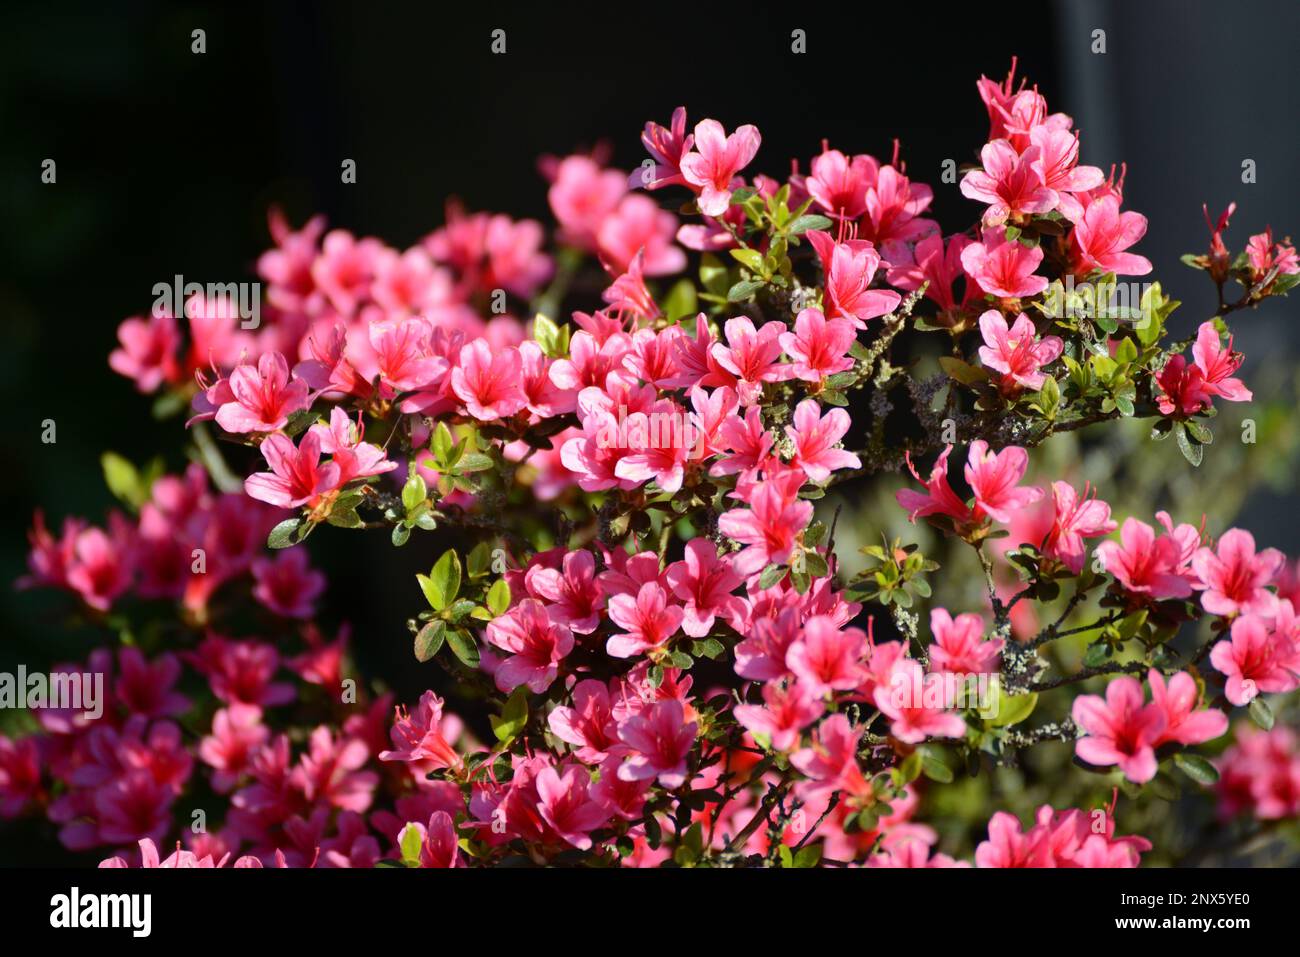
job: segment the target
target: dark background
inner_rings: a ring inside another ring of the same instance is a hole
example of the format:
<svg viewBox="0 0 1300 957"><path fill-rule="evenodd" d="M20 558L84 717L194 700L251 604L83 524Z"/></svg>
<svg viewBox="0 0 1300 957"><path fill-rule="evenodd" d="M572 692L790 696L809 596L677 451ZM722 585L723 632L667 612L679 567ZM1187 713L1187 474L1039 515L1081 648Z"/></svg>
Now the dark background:
<svg viewBox="0 0 1300 957"><path fill-rule="evenodd" d="M180 421L152 422L149 402L106 366L119 321L149 309L152 285L177 273L201 282L253 279L252 262L267 244L265 209L279 202L296 224L319 210L335 225L405 248L441 224L446 197L459 195L470 207L550 220L536 158L608 140L615 165L628 170L641 160L640 127L684 103L691 117L759 125L764 141L753 170L783 177L793 156L806 166L825 136L835 148L886 157L899 136L910 175L935 187L934 212L949 231L968 225L976 209L938 175L943 159L967 162L987 137L987 118L973 85L980 74L1002 78L1015 54L1025 75L1081 127L1084 161L1104 167L1127 160L1126 205L1150 216L1150 231L1141 246L1168 291L1185 302L1174 329L1180 336L1214 311L1209 282L1178 264L1178 254L1205 246L1200 205L1241 204L1230 237L1238 249L1271 218L1280 235L1295 226L1300 165L1294 131L1300 6L1285 2L1100 2L857 5L814 15L812 4L756 9L747 4L485 5L416 4L134 4L72 13L47 4L6 11L0 46L0 317L5 333L0 362L7 467L0 469L0 600L5 630L0 665L85 655L86 638L63 630L56 596L14 593L8 585L22 570L30 512L40 505L55 525L72 512L99 522L110 502L97 457L112 448L139 462L164 449L172 471L182 466ZM358 656L411 697L429 677L412 665L403 620L416 605L410 574L431 562L427 546L394 552L383 536L353 535L314 539L312 556L331 576L323 621L353 621ZM1251 354L1296 349L1297 310L1284 301L1239 320L1238 347ZM1297 524L1293 499L1263 498L1241 519L1266 544L1294 551ZM40 444L41 419L57 420L58 444ZM490 32L507 30L507 55L490 54ZM58 184L40 184L40 163L57 160ZM790 32L807 30L807 55L790 53ZM1257 161L1258 183L1240 183L1242 159ZM207 54L190 53L194 28L207 30ZM357 184L340 184L344 158L357 162ZM1106 54L1091 53L1093 29L1106 30Z"/></svg>

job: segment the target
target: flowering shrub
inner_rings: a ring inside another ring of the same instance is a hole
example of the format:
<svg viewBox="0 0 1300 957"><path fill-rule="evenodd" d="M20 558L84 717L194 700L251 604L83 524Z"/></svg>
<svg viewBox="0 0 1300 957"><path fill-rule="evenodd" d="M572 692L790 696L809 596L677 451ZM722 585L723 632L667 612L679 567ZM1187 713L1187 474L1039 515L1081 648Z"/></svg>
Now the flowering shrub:
<svg viewBox="0 0 1300 957"><path fill-rule="evenodd" d="M26 586L62 588L119 643L57 670L106 676L103 716L45 708L33 733L0 740L0 814L46 816L66 848L106 854L105 866L481 866L521 861L599 865L1136 866L1153 842L1117 826L1119 806L1217 786L1221 814L1294 819L1300 807L1296 743L1264 698L1300 687L1300 584L1286 556L1206 517L1116 513L1085 477L1032 484L1030 449L1089 426L1147 418L1171 469L1200 465L1218 406L1251 400L1225 319L1300 282L1295 248L1262 232L1234 258L1224 240L1233 206L1212 222L1209 252L1185 258L1219 290L1219 313L1179 341L1167 329L1176 303L1155 283L1120 282L1153 270L1138 250L1148 222L1124 206L1123 174L1081 164L1073 122L1011 76L977 83L991 131L959 183L977 223L948 237L928 214L933 190L909 176L897 144L889 162L828 147L782 181L752 172L760 130L675 114L641 133L649 158L629 176L590 154L543 160L557 246L539 223L449 207L446 224L405 252L312 220L298 230L271 214L272 248L257 260L268 322L250 330L231 301L203 294L121 325L109 365L166 410L188 402L197 462L176 476L106 455L108 483L125 505L101 528L68 518L56 536L37 514ZM381 531L399 548L444 539L411 589L413 665L436 661L489 720L465 725L433 689L404 704L361 679L349 662L347 630L329 640L313 618L327 583L307 558L307 537ZM816 515L827 489L870 476L892 477L898 508L975 559L987 604L959 610L931 601L945 569L916 542L869 545L863 572L846 573L835 548L841 513ZM1051 747L1071 749L1085 799L1077 806L1044 803L1030 820L982 807L969 860L940 853L943 793ZM1214 761L1238 707L1268 732L1239 725L1235 744ZM594 262L608 275L576 304Z"/></svg>

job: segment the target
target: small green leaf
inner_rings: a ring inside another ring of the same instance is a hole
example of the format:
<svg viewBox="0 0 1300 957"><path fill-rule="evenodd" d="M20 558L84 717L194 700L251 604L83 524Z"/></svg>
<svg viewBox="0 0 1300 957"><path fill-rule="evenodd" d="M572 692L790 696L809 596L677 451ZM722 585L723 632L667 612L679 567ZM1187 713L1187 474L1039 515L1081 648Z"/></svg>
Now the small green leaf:
<svg viewBox="0 0 1300 957"><path fill-rule="evenodd" d="M798 236L810 230L825 230L831 228L832 222L829 218L818 215L804 215L796 218L786 227L786 234L793 236Z"/></svg>
<svg viewBox="0 0 1300 957"><path fill-rule="evenodd" d="M1262 697L1254 697L1248 707L1248 713L1252 721L1259 727L1266 731L1270 731L1274 725L1274 716L1271 708Z"/></svg>
<svg viewBox="0 0 1300 957"><path fill-rule="evenodd" d="M493 715L489 716L492 729L498 741L503 744L510 742L526 727L529 715L528 690L525 685L518 686L507 700L500 716Z"/></svg>
<svg viewBox="0 0 1300 957"><path fill-rule="evenodd" d="M273 549L281 549L297 544L300 539L298 534L304 520L300 517L294 517L283 521L277 524L268 535L267 546Z"/></svg>
<svg viewBox="0 0 1300 957"><path fill-rule="evenodd" d="M1175 428L1178 447L1189 463L1195 467L1199 467L1203 459L1204 450L1202 445L1190 439L1184 423L1178 423Z"/></svg>
<svg viewBox="0 0 1300 957"><path fill-rule="evenodd" d="M719 641L712 638L693 641L691 645L691 653L697 657L707 658L713 660L718 658L725 653L726 647Z"/></svg>
<svg viewBox="0 0 1300 957"><path fill-rule="evenodd" d="M415 867L419 865L421 851L423 843L423 836L420 829L412 823L407 823L403 828L399 836L399 845L403 863L410 867Z"/></svg>
<svg viewBox="0 0 1300 957"><path fill-rule="evenodd" d="M923 751L922 762L922 773L928 778L938 783L951 783L954 778L952 770L938 757L927 748Z"/></svg>
<svg viewBox="0 0 1300 957"><path fill-rule="evenodd" d="M456 466L456 471L460 473L474 473L489 470L495 467L495 462L490 456L476 452L470 452L463 455Z"/></svg>
<svg viewBox="0 0 1300 957"><path fill-rule="evenodd" d="M417 661L425 662L433 658L443 645L446 633L446 623L440 619L433 619L422 627L415 637L414 644L414 651Z"/></svg>
<svg viewBox="0 0 1300 957"><path fill-rule="evenodd" d="M1185 774L1198 783L1207 786L1215 784L1219 779L1219 773L1212 763L1199 755L1187 752L1180 752L1174 756L1175 765Z"/></svg>
<svg viewBox="0 0 1300 957"><path fill-rule="evenodd" d="M441 611L449 607L459 592L462 575L462 569L459 557L454 549L449 549L438 560L428 577L419 576L421 585L427 599L435 611Z"/></svg>
<svg viewBox="0 0 1300 957"><path fill-rule="evenodd" d="M784 577L785 571L785 567L777 564L769 564L762 572L759 579L759 588L765 590L772 587Z"/></svg>
<svg viewBox="0 0 1300 957"><path fill-rule="evenodd" d="M486 605L494 616L502 615L508 610L511 597L510 587L504 578L495 582L488 591L486 598Z"/></svg>
<svg viewBox="0 0 1300 957"><path fill-rule="evenodd" d="M407 512L413 511L418 505L424 502L428 494L426 483L422 476L417 473L412 475L404 485L401 495L403 505Z"/></svg>
<svg viewBox="0 0 1300 957"><path fill-rule="evenodd" d="M138 509L148 497L149 489L143 487L142 477L136 467L124 457L109 450L101 455L101 463L106 484L109 490L114 496L133 509Z"/></svg>
<svg viewBox="0 0 1300 957"><path fill-rule="evenodd" d="M474 638L464 630L457 628L447 630L447 643L459 660L471 668L478 668L480 660L478 647Z"/></svg>
<svg viewBox="0 0 1300 957"><path fill-rule="evenodd" d="M1038 697L1036 693L1010 696L998 681L997 688L998 698L997 709L993 717L987 719L986 723L991 727L1008 727L1026 720L1032 713L1036 706Z"/></svg>
<svg viewBox="0 0 1300 957"><path fill-rule="evenodd" d="M765 284L761 281L747 280L741 280L729 288L727 295L728 302L739 302L749 298L759 289Z"/></svg>

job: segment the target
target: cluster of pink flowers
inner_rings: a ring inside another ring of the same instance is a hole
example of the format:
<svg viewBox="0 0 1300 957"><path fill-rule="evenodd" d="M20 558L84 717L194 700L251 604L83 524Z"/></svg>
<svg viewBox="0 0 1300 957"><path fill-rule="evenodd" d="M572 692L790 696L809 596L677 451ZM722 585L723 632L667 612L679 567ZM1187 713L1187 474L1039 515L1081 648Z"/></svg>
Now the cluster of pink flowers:
<svg viewBox="0 0 1300 957"><path fill-rule="evenodd" d="M1267 731L1244 725L1237 729L1236 741L1218 761L1221 777L1218 787L1220 816L1224 818L1245 814L1264 820L1275 820L1300 817L1300 750L1294 730L1280 726Z"/></svg>
<svg viewBox="0 0 1300 957"><path fill-rule="evenodd" d="M1212 620L1217 638L1205 656L1224 681L1221 701L1206 686L1215 673L1145 659L1076 676L1114 676L1102 695L1075 696L1064 734L1082 764L1147 783L1163 760L1224 736L1228 707L1300 687L1299 589L1283 555L1234 528L1213 543L1194 525L1116 517L1088 483L1026 484L1031 450L1068 411L1082 424L1133 414L1133 396L1182 430L1221 400L1251 400L1218 324L1202 324L1188 360L1117 330L1098 345L1036 302L1055 280L1149 273L1152 264L1131 250L1147 230L1141 214L1122 210L1122 180L1079 162L1079 134L1034 88L1017 87L981 79L991 132L959 190L985 207L975 230L946 237L928 213L933 190L908 178L896 144L890 163L822 146L806 174L744 176L762 144L757 128L705 119L689 128L685 108L641 135L650 159L629 175L597 152L542 160L562 262L593 255L605 274L599 309L526 318L530 299L557 304L566 288L541 224L449 206L445 225L406 251L311 220L298 231L272 213L273 247L258 259L269 321L247 330L231 302L190 299L183 314L127 319L109 364L145 392L164 390L191 402L197 441L216 429L248 458L242 492L212 492L201 466L153 481L132 517L114 513L106 531L69 518L57 539L37 516L26 584L67 588L98 616L130 609L126 597L177 601L187 636L182 647L94 651L88 670L113 677L105 720L44 712L41 735L0 742L0 813L45 812L69 849L130 848L104 866L368 866L387 859L425 867L590 860L636 866L805 861L810 842L826 861L870 867L970 866L938 851L940 833L920 820L928 791L953 776L946 755L973 759L1019 745L1006 729L1028 715L986 711L1042 689L1025 657L1059 635L1052 626L1027 649L1018 642L1065 580L1103 584L1110 622ZM1007 428L909 445L903 459L922 489L898 488L897 504L977 552L988 573L988 608L954 613L930 601L927 631L893 608L897 639L883 640L845 580L814 503L828 487L882 464L883 448L853 449L850 390L897 384L889 346L918 308L933 308L926 327L952 339L950 408L966 403ZM310 622L326 586L300 542L323 525L391 529L395 546L421 531L450 528L509 559L463 563L456 547L419 581L430 606L412 621L420 660L436 654L491 703L495 744L477 742L431 689L410 710L386 696L343 695L345 635L331 642L305 623L294 656L273 641L221 635L217 590L240 583L277 624ZM1134 867L1150 842L1118 836L1112 807L1038 810L1029 829L1007 811L993 812L975 866ZM1291 737L1245 737L1222 759L1224 806L1294 814L1268 756L1293 750ZM1131 356L1133 394L1099 397L1056 377L1065 365ZM160 860L189 808L181 799L198 773L224 802L218 824ZM1252 236L1246 267L1260 284L1297 272L1294 249ZM657 283L686 270L689 250L704 254L699 307L671 310ZM544 546L511 522L538 501L558 501L564 512ZM285 714L308 685L325 694L309 719ZM669 187L687 193L678 215L647 194ZM725 662L706 686L694 666L705 658ZM194 746L180 735L180 716L206 730ZM960 444L966 460L956 489L948 460ZM913 457L938 454L923 479Z"/></svg>

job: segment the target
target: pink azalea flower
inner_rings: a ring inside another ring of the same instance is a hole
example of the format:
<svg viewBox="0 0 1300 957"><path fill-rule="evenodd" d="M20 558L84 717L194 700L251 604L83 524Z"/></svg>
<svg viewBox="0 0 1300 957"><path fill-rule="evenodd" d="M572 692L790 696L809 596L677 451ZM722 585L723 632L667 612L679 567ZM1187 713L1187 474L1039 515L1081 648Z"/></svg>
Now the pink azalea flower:
<svg viewBox="0 0 1300 957"><path fill-rule="evenodd" d="M1234 528L1224 533L1215 549L1203 546L1192 557L1192 567L1200 581L1195 587L1202 591L1202 605L1208 613L1218 615L1252 614L1270 617L1275 613L1277 598L1268 588L1285 563L1285 554L1271 548L1256 552L1255 540L1248 531Z"/></svg>
<svg viewBox="0 0 1300 957"><path fill-rule="evenodd" d="M988 839L977 846L975 855L976 866L980 868L1017 868L1046 866L1048 855L1037 833L1025 834L1019 819L1010 813L998 811L994 813L988 824Z"/></svg>
<svg viewBox="0 0 1300 957"><path fill-rule="evenodd" d="M379 240L371 238L356 239L352 234L344 230L333 230L324 236L320 253L311 266L311 277L335 309L344 316L351 316L369 295L376 265L385 248Z"/></svg>
<svg viewBox="0 0 1300 957"><path fill-rule="evenodd" d="M1179 672L1170 678L1167 685L1162 674L1154 668L1148 672L1148 682L1152 697L1152 704L1160 710L1164 717L1163 729L1153 745L1157 747L1170 741L1189 746L1202 743L1218 738L1228 730L1228 719L1224 713L1216 709L1197 709L1199 693L1195 680L1186 672Z"/></svg>
<svg viewBox="0 0 1300 957"><path fill-rule="evenodd" d="M1086 734L1076 741L1075 751L1079 758L1092 765L1100 767L1118 765L1128 779L1137 783L1144 783L1155 777L1157 766L1154 749L1166 725L1165 708L1155 703L1145 704L1142 686L1136 678L1125 676L1113 680L1107 685L1105 700L1096 695L1082 695L1075 699L1072 708L1073 720Z"/></svg>
<svg viewBox="0 0 1300 957"><path fill-rule="evenodd" d="M1120 275L1146 275L1153 269L1150 261L1144 257L1124 251L1141 239L1147 230L1147 218L1136 212L1120 212L1118 198L1106 196L1089 204L1071 234L1074 267L1076 274L1086 274L1095 269Z"/></svg>
<svg viewBox="0 0 1300 957"><path fill-rule="evenodd" d="M1033 323L1027 314L1021 313L1010 330L1003 314L997 310L989 309L980 316L979 325L985 343L979 349L979 356L985 366L1003 374L1002 383L1004 388L1016 389L1020 387L1035 390L1041 389L1046 377L1041 369L1059 358L1064 348L1063 339L1050 335L1039 339Z"/></svg>
<svg viewBox="0 0 1300 957"><path fill-rule="evenodd" d="M216 711L213 717L211 733L200 741L197 752L201 760L215 770L212 779L214 789L221 793L229 793L234 788L249 764L252 756L269 738L271 732L262 722L262 710L258 707L237 702Z"/></svg>
<svg viewBox="0 0 1300 957"><path fill-rule="evenodd" d="M781 337L787 330L783 322L767 322L756 330L749 317L739 317L727 320L724 327L727 344L716 343L712 347L712 355L720 367L738 379L737 393L743 406L753 405L761 397L762 383L783 381L791 376L792 368L779 362L782 350Z"/></svg>
<svg viewBox="0 0 1300 957"><path fill-rule="evenodd" d="M716 546L707 538L697 538L687 543L683 560L670 564L665 571L665 577L675 596L685 602L683 610L682 630L690 637L701 638L709 635L719 614L739 631L744 613L744 601L731 593L744 582L734 571L729 557L719 557Z"/></svg>
<svg viewBox="0 0 1300 957"><path fill-rule="evenodd" d="M788 561L799 536L812 519L814 508L812 502L797 498L798 485L787 479L770 479L759 483L752 491L749 509L733 509L720 516L718 522L719 531L745 546L733 559L733 567L738 574L747 577L758 574L770 563L783 564Z"/></svg>
<svg viewBox="0 0 1300 957"><path fill-rule="evenodd" d="M1210 651L1210 663L1226 677L1225 696L1232 705L1245 706L1260 693L1283 693L1295 689L1300 682L1293 671L1288 668L1295 651L1286 637L1270 627L1266 620L1254 615L1243 615L1233 622L1230 639L1219 640Z"/></svg>
<svg viewBox="0 0 1300 957"><path fill-rule="evenodd" d="M790 764L810 779L810 785L805 792L811 799L842 790L850 795L870 794L870 786L864 779L856 757L858 742L864 730L851 725L845 715L837 713L826 719L814 729L810 746L798 750L790 756Z"/></svg>
<svg viewBox="0 0 1300 957"><path fill-rule="evenodd" d="M631 348L632 338L622 333L615 333L602 341L585 329L572 334L569 358L556 360L550 367L549 375L553 384L562 390L576 392L587 387L604 387L608 373L622 366L624 358Z"/></svg>
<svg viewBox="0 0 1300 957"><path fill-rule="evenodd" d="M756 468L768 459L772 452L773 435L763 427L760 406L754 405L747 409L743 418L730 414L722 423L719 429L719 436L726 453L710 468L710 474L715 476L728 475Z"/></svg>
<svg viewBox="0 0 1300 957"><path fill-rule="evenodd" d="M1119 526L1110 516L1110 506L1089 493L1089 488L1086 484L1082 498L1067 482L1057 481L1052 484L1054 511L1052 528L1043 546L1043 554L1062 562L1073 574L1080 574L1087 554L1084 538L1107 535Z"/></svg>
<svg viewBox="0 0 1300 957"><path fill-rule="evenodd" d="M929 737L962 738L966 732L966 724L960 715L942 708L929 707L925 699L923 670L920 663L910 658L902 658L895 663L889 685L877 685L872 697L876 706L890 721L890 734L905 743L919 744Z"/></svg>
<svg viewBox="0 0 1300 957"><path fill-rule="evenodd" d="M365 741L342 734L336 735L327 724L314 729L308 741L308 749L290 775L290 780L310 802L321 802L346 811L365 812L370 806L379 777L374 771L362 770L370 758L369 749Z"/></svg>
<svg viewBox="0 0 1300 957"><path fill-rule="evenodd" d="M892 243L913 242L925 236L939 231L938 222L920 216L929 206L933 198L932 190L926 185L913 183L891 164L881 167L875 180L868 188L866 194L866 214L860 223L860 238L883 248ZM897 140L894 149L897 155Z"/></svg>
<svg viewBox="0 0 1300 957"><path fill-rule="evenodd" d="M280 666L279 653L273 645L255 640L231 640L210 633L199 645L195 652L189 659L197 671L206 676L214 696L227 704L244 703L264 708L285 704L295 699L294 686L272 680Z"/></svg>
<svg viewBox="0 0 1300 957"><path fill-rule="evenodd" d="M602 292L602 300L611 306L617 316L622 320L629 316L636 320L648 321L658 318L661 312L644 280L643 264L644 252L639 250L633 257L625 272L617 276L609 287Z"/></svg>
<svg viewBox="0 0 1300 957"><path fill-rule="evenodd" d="M1163 415L1185 418L1212 406L1212 398L1206 387L1203 373L1198 365L1190 364L1182 354L1171 355L1164 366L1156 375L1156 381L1161 393L1156 398L1157 406Z"/></svg>
<svg viewBox="0 0 1300 957"><path fill-rule="evenodd" d="M1028 465L1028 453L1022 448L1010 445L997 453L991 452L983 439L971 442L964 474L975 495L974 516L987 515L994 520L1003 523L1011 522L1012 514L1042 498L1043 490L1037 487L1018 487Z"/></svg>
<svg viewBox="0 0 1300 957"><path fill-rule="evenodd" d="M674 110L668 129L654 122L647 122L641 136L641 141L655 162L652 171L639 168L633 172L628 182L629 188L643 187L652 191L673 184L687 185L680 168L682 156L689 152L694 141L694 135L686 133L687 114L685 107L678 107Z"/></svg>
<svg viewBox="0 0 1300 957"><path fill-rule="evenodd" d="M857 628L840 629L832 619L823 615L814 615L805 622L801 636L790 645L786 653L786 665L810 695L822 697L836 690L849 690L857 687L862 681L862 669L860 662L866 647L866 634Z"/></svg>
<svg viewBox="0 0 1300 957"><path fill-rule="evenodd" d="M462 347L459 366L452 371L452 389L465 405L469 414L480 421L488 421L509 418L525 408L528 399L522 388L522 362L519 350L512 347L494 351L485 339L480 338Z"/></svg>
<svg viewBox="0 0 1300 957"><path fill-rule="evenodd" d="M182 375L179 359L180 338L175 318L168 313L154 313L148 319L128 318L119 327L117 333L120 346L109 355L109 365L114 371L133 380L141 393L152 393L164 384L175 384L181 381Z"/></svg>
<svg viewBox="0 0 1300 957"><path fill-rule="evenodd" d="M427 319L417 316L373 323L369 325L369 342L374 352L384 394L390 398L402 392L411 392L429 388L437 384L447 372L449 364L445 358L434 353L433 345L434 328Z"/></svg>
<svg viewBox="0 0 1300 957"><path fill-rule="evenodd" d="M1202 390L1209 395L1219 396L1228 401L1249 401L1254 397L1240 380L1232 377L1243 362L1243 355L1232 352L1232 340L1230 336L1227 346L1223 346L1213 322L1207 321L1199 327L1196 340L1192 348L1195 364L1202 374Z"/></svg>
<svg viewBox="0 0 1300 957"><path fill-rule="evenodd" d="M1059 199L1056 191L1046 186L1041 172L1040 149L1033 145L1020 155L1006 140L995 140L986 144L981 151L982 169L970 170L961 181L960 188L964 196L990 205L982 217L985 226L998 226L1010 218L1018 220L1030 215L1044 213L1056 208Z"/></svg>
<svg viewBox="0 0 1300 957"><path fill-rule="evenodd" d="M653 479L662 491L673 494L680 489L685 475L685 466L695 442L688 429L693 427L682 410L672 400L660 400L647 412L635 412L628 415L621 431L626 439L627 453L620 458L614 468L614 475L636 486Z"/></svg>
<svg viewBox="0 0 1300 957"><path fill-rule="evenodd" d="M589 251L595 249L595 238L604 220L614 211L627 188L627 176L615 170L604 170L589 156L573 155L560 160L548 193L549 204L561 228L559 233L565 242Z"/></svg>
<svg viewBox="0 0 1300 957"><path fill-rule="evenodd" d="M245 491L254 499L285 508L295 508L315 501L340 485L341 473L338 465L334 462L320 463L321 441L318 434L308 430L302 437L299 447L295 447L292 440L279 433L270 434L262 443L260 449L272 471L252 474L245 481Z"/></svg>
<svg viewBox="0 0 1300 957"><path fill-rule="evenodd" d="M135 560L132 530L121 516L115 514L110 523L110 534L93 527L78 531L72 541L70 560L66 567L66 582L81 598L89 606L100 611L107 611L116 599L130 588L135 572Z"/></svg>
<svg viewBox="0 0 1300 957"><path fill-rule="evenodd" d="M957 674L1000 674L1001 655L1005 642L1001 637L984 641L984 621L979 615L968 613L960 614L954 619L945 608L937 607L931 611L930 624L934 640L929 649L931 667L936 671Z"/></svg>
<svg viewBox="0 0 1300 957"><path fill-rule="evenodd" d="M419 856L419 867L445 869L464 867L465 863L460 856L459 839L452 817L445 810L434 811L429 820L427 826L414 823L406 825L398 835L398 843L400 847L408 828L414 828L421 836Z"/></svg>
<svg viewBox="0 0 1300 957"><path fill-rule="evenodd" d="M310 618L314 615L316 599L324 592L326 584L325 575L309 567L306 551L302 549L281 550L273 559L259 558L252 563L252 571L255 582L252 595L263 605L280 616L290 618Z"/></svg>
<svg viewBox="0 0 1300 957"><path fill-rule="evenodd" d="M617 658L629 658L655 648L662 648L679 630L685 617L682 607L669 604L667 594L662 586L656 582L645 582L635 595L620 594L610 597L608 611L609 619L624 631L610 637L606 645L607 654Z"/></svg>
<svg viewBox="0 0 1300 957"><path fill-rule="evenodd" d="M1047 188L1057 193L1058 199L1057 208L1068 221L1077 222L1083 211L1081 203L1071 194L1097 188L1104 180L1104 174L1099 168L1078 165L1079 153L1078 134L1063 128L1043 124L1032 128L1029 133L1030 141L1039 153L1033 161L1033 168Z"/></svg>
<svg viewBox="0 0 1300 957"><path fill-rule="evenodd" d="M961 233L950 237L946 247L942 236L938 233L920 239L913 250L902 243L885 249L889 262L887 279L890 284L904 290L914 291L927 282L925 297L935 302L945 311L955 310L960 304L953 294L953 283L966 275L961 262L962 251L973 241ZM976 291L974 283L966 283L963 302Z"/></svg>
<svg viewBox="0 0 1300 957"><path fill-rule="evenodd" d="M898 307L902 297L891 290L871 290L870 286L881 263L880 257L872 243L862 240L851 240L837 244L826 231L813 230L804 234L817 252L823 270L827 319L848 319L856 329L864 329L868 319L888 314Z"/></svg>
<svg viewBox="0 0 1300 957"><path fill-rule="evenodd" d="M638 252L644 252L643 269L646 276L667 275L681 271L686 266L686 254L671 243L677 230L677 219L672 213L662 209L650 198L642 194L625 195L617 208L601 223L597 235L597 252L604 262L616 272L625 272Z"/></svg>
<svg viewBox="0 0 1300 957"><path fill-rule="evenodd" d="M848 159L841 151L827 149L823 143L823 152L812 161L810 174L804 182L809 194L820 207L835 219L855 220L866 212L866 193L868 186L874 182L878 174L878 162L863 153Z"/></svg>
<svg viewBox="0 0 1300 957"><path fill-rule="evenodd" d="M425 771L448 769L458 770L464 763L447 738L453 726L452 720L443 716L444 701L431 691L426 691L422 696L413 715L400 705L396 707L394 720L390 733L393 748L379 752L378 757L380 761L398 761L410 763Z"/></svg>
<svg viewBox="0 0 1300 957"><path fill-rule="evenodd" d="M335 406L330 413L329 425L315 424L309 430L320 438L322 452L332 456L340 471L338 484L342 485L361 477L379 475L396 469L398 464L387 459L383 449L373 444L360 441L363 434L360 416L355 424L340 407Z"/></svg>
<svg viewBox="0 0 1300 957"><path fill-rule="evenodd" d="M728 210L732 189L732 181L738 172L752 161L762 140L759 131L753 125L743 125L728 137L720 123L711 119L705 119L696 125L694 132L694 150L682 156L680 163L681 173L687 184L700 190L698 202L701 212L708 216L721 216Z"/></svg>
<svg viewBox="0 0 1300 957"><path fill-rule="evenodd" d="M543 821L568 843L582 850L590 849L593 844L589 833L605 823L611 815L609 807L589 794L590 777L585 769L572 764L560 775L555 768L547 767L540 771L536 779L538 798L537 811Z"/></svg>
<svg viewBox="0 0 1300 957"><path fill-rule="evenodd" d="M1182 549L1178 541L1167 535L1157 537L1152 527L1131 517L1125 520L1120 530L1121 542L1105 541L1098 545L1096 551L1106 570L1129 592L1146 594L1157 600L1188 597L1192 592L1192 585L1182 571Z"/></svg>
<svg viewBox="0 0 1300 957"><path fill-rule="evenodd" d="M558 673L558 664L573 650L574 642L570 628L551 620L541 602L528 597L488 624L485 634L488 643L508 653L509 657L498 666L494 676L495 683L501 691L509 693L522 684L536 693L541 693L549 687Z"/></svg>
<svg viewBox="0 0 1300 957"><path fill-rule="evenodd" d="M851 424L848 413L842 408L831 408L824 416L820 415L821 408L815 399L804 399L795 409L792 425L785 429L796 450L792 464L802 469L812 482L825 482L833 471L842 468L858 468L862 463L857 456L837 446Z"/></svg>
<svg viewBox="0 0 1300 957"><path fill-rule="evenodd" d="M1047 277L1033 275L1045 256L1041 248L1026 246L1017 241L1006 241L1003 229L985 228L980 242L973 242L963 248L960 255L962 265L969 277L975 281L983 292L997 297L1010 299L1035 296L1048 287Z"/></svg>
<svg viewBox="0 0 1300 957"><path fill-rule="evenodd" d="M855 340L853 325L846 319L826 319L819 309L806 307L797 315L794 332L782 333L780 337L782 348L794 360L792 372L795 377L810 382L819 382L826 377L852 368L855 361L846 354Z"/></svg>
<svg viewBox="0 0 1300 957"><path fill-rule="evenodd" d="M927 487L925 493L909 489L902 489L895 492L897 503L909 512L909 520L915 524L916 518L937 514L949 516L960 525L969 522L974 518L971 508L952 490L948 478L948 459L953 447L948 444L938 457L928 479L921 478L910 458L910 452L906 456L907 464L914 478Z"/></svg>
<svg viewBox="0 0 1300 957"><path fill-rule="evenodd" d="M307 383L297 379L291 381L288 364L279 352L272 352L261 355L256 366L242 363L232 371L228 381L233 401L222 404L216 413L216 422L230 433L271 432L282 428L294 412L307 408L309 404Z"/></svg>
<svg viewBox="0 0 1300 957"><path fill-rule="evenodd" d="M586 679L577 683L572 692L572 706L557 705L548 716L548 727L558 738L576 747L575 756L586 764L599 765L612 753L616 753L620 747L617 724L613 716L609 692L604 683L594 679Z"/></svg>
<svg viewBox="0 0 1300 957"><path fill-rule="evenodd" d="M770 680L762 688L763 705L741 704L734 708L735 719L752 733L766 736L774 750L785 752L798 746L801 730L820 718L825 710L824 702L798 681L783 685Z"/></svg>
<svg viewBox="0 0 1300 957"><path fill-rule="evenodd" d="M1289 242L1274 243L1272 230L1269 226L1263 233L1252 235L1247 242L1246 253L1253 279L1256 283L1264 281L1275 268L1278 275L1288 275L1300 272L1300 260L1295 249ZM1267 285L1272 285L1271 279Z"/></svg>
<svg viewBox="0 0 1300 957"><path fill-rule="evenodd" d="M617 776L622 781L640 781L656 779L661 786L671 789L679 787L687 780L687 761L698 730L697 722L686 722L681 701L670 698L657 701L638 713L627 718L619 726L619 737L633 752L632 756L618 767Z"/></svg>
<svg viewBox="0 0 1300 957"><path fill-rule="evenodd" d="M590 550L581 549L565 554L561 570L537 565L530 568L524 577L529 593L548 602L547 611L552 620L564 625L577 634L590 634L598 625L601 617L600 612L604 605L604 596L596 585L595 560Z"/></svg>

